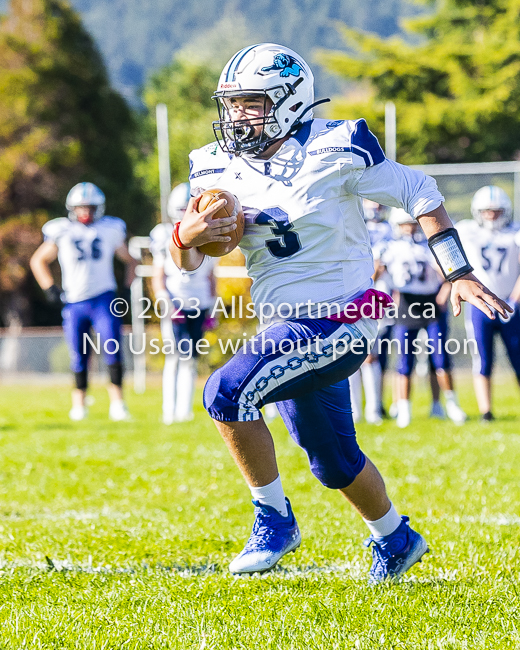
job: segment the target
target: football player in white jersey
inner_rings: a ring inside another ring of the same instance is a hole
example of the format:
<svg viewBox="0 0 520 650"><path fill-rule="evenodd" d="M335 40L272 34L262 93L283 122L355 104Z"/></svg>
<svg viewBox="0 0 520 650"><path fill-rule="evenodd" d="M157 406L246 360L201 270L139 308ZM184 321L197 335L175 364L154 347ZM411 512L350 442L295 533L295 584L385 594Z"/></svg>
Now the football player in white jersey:
<svg viewBox="0 0 520 650"><path fill-rule="evenodd" d="M172 353L166 354L163 375L163 422L168 425L193 419L193 397L196 378L197 350L196 345L203 335L203 331L209 320L208 314L215 301L216 288L212 262L216 262L215 258L210 258L210 263L200 270L190 274L181 271L174 263L168 251L174 224L182 219L190 198L190 190L189 183L181 183L171 192L168 202L168 212L171 222L158 224L150 233L154 268L152 283L155 299L164 303L158 308L158 312L165 316L161 318L161 331L164 342L170 342Z"/></svg>
<svg viewBox="0 0 520 650"><path fill-rule="evenodd" d="M443 390L448 418L460 425L466 420L466 415L459 406L453 384L450 356L444 345L447 337L447 313L444 304L439 304L439 295L443 279L417 221L402 209L392 208L389 220L395 229L396 239L388 243L376 264L376 278L384 269L389 273L393 288L399 292L399 314L393 329L393 338L399 341L400 353L396 368L397 372L396 390L397 426L404 428L410 425L411 417L410 395L411 391L411 377L415 363L414 343L422 328L426 329L429 339L434 342L428 359L438 380L432 382L433 401L431 416L444 416L438 393L439 383ZM444 292L444 303L448 297L448 293Z"/></svg>
<svg viewBox="0 0 520 650"><path fill-rule="evenodd" d="M495 308L505 315L507 307L473 277L433 179L387 159L365 121L313 119L314 93L312 72L300 56L284 46L264 44L244 48L229 61L222 72L215 95L220 114L214 128L219 141L190 154L192 194L199 188L223 188L238 196L247 220L241 246L253 284L251 291L257 312L265 320L272 316L272 324L251 340L207 380L203 401L251 491L255 508L255 525L245 548L230 564L232 574L270 570L283 555L299 547L301 537L290 503L285 497L278 470L272 438L259 409L274 400L291 435L307 452L313 474L326 486L340 491L363 518L370 529L373 558L370 579L373 583L404 574L427 550L426 541L408 525L408 517L400 517L387 495L381 474L358 447L350 408L348 377L360 367L377 332L378 309L365 309L368 303L388 304L388 298L372 289L373 262L368 232L363 218L362 197L405 209L417 218L438 254L444 272L453 283L452 302L457 315L461 300L470 300L492 315ZM176 265L191 272L209 263L197 247L209 241L229 241L237 217L211 218L225 203L224 198L199 214L198 198L191 200L170 249Z"/></svg>
<svg viewBox="0 0 520 650"><path fill-rule="evenodd" d="M66 302L63 311L63 326L71 358L71 368L75 377L75 388L72 394L72 408L69 415L72 420L83 420L87 415L86 396L88 385L88 363L91 347L85 338L90 332L91 327L99 334L102 344L108 341L104 355L110 374L110 383L108 389L110 400L109 418L115 421L121 421L129 418L122 391L123 371L121 352L120 318L112 313L110 306L115 297L116 284L113 265L115 255L126 265L125 283L128 287L133 279L136 263L130 255L126 245L126 225L122 219L104 215L105 197L102 191L92 183L85 182L75 185L69 192L66 201L68 217L53 219L42 226L44 241L31 258L31 268L36 279L50 301L56 303ZM57 257L59 262L62 276L62 290L56 285L49 266Z"/></svg>
<svg viewBox="0 0 520 650"><path fill-rule="evenodd" d="M487 421L493 420L491 392L491 378L494 360L493 341L495 333L499 333L504 343L518 382L520 383L520 312L518 308L520 301L520 223L513 223L512 204L506 192L497 186L486 186L479 189L473 197L471 207L472 219L465 219L456 224L476 276L514 309L514 314L506 320L499 318L493 320L470 305L465 308L465 322L468 339L476 340L476 351L470 345L473 355L474 386L482 420Z"/></svg>
<svg viewBox="0 0 520 650"><path fill-rule="evenodd" d="M362 414L362 386L365 392L365 418L368 424L382 424L383 406L382 402L383 384L383 377L386 367L387 356L385 346L381 345L381 354L378 354L376 345L359 370L349 378L353 417L355 423L361 420ZM386 207L368 199L363 199L363 212L374 256L381 250L385 248L386 244L393 239L392 227L387 220L389 209ZM386 340L390 336L393 321L385 316L380 325L378 340ZM376 288L387 293L391 292L389 283L390 279L388 273L382 273L375 283Z"/></svg>

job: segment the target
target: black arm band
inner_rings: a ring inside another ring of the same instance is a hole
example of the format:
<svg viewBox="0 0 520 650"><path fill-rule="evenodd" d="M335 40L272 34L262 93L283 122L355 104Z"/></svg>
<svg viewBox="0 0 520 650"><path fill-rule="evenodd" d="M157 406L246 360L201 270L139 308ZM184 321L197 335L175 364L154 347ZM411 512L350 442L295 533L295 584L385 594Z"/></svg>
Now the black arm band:
<svg viewBox="0 0 520 650"><path fill-rule="evenodd" d="M432 236L428 240L428 245L438 264L446 280L452 282L473 271L473 267L470 264L462 246L458 232L455 228L449 228Z"/></svg>

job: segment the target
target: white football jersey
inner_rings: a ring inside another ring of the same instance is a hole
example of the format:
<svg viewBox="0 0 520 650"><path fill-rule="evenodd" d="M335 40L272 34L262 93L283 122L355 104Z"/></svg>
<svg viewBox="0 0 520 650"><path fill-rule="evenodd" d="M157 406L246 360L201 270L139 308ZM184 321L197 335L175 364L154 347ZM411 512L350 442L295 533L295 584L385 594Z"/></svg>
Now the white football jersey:
<svg viewBox="0 0 520 650"><path fill-rule="evenodd" d="M443 199L433 179L419 172L386 159L374 135L369 131L365 120L349 121L331 121L315 119L307 122L267 161L249 156L234 157L222 152L215 142L190 154L190 178L193 195L201 189L222 188L235 194L242 204L246 221L244 234L240 247L245 256L248 273L253 281L251 292L255 305L270 305L284 314L289 314L289 306L302 317L307 316L306 303L336 303L343 305L372 287L373 261L370 240L363 216L362 197L387 205L402 207L416 217L439 206ZM319 308L313 307L308 315L317 316Z"/></svg>
<svg viewBox="0 0 520 650"><path fill-rule="evenodd" d="M371 245L373 250L375 251L376 247L381 247L385 245L385 243L394 240L392 226L386 221L379 222L372 220L366 221L366 225L369 235Z"/></svg>
<svg viewBox="0 0 520 650"><path fill-rule="evenodd" d="M113 264L115 250L124 244L126 236L126 224L120 218L105 216L88 225L65 218L54 219L44 224L42 229L45 241L51 241L58 246L58 257L62 274L62 285L67 303L74 303L89 299L116 288Z"/></svg>
<svg viewBox="0 0 520 650"><path fill-rule="evenodd" d="M388 243L381 255L381 261L386 267L391 278L392 286L401 292L422 295L434 294L438 291L443 281L435 268L435 260L425 240L421 242L414 241L412 237L406 236L394 240Z"/></svg>
<svg viewBox="0 0 520 650"><path fill-rule="evenodd" d="M464 219L456 224L464 249L473 268L475 276L489 289L500 298L504 300L508 299L520 272L520 224L516 223L511 224L500 230L492 230L482 227L474 219Z"/></svg>
<svg viewBox="0 0 520 650"><path fill-rule="evenodd" d="M161 223L154 227L150 234L151 242L150 247L153 257L153 264L164 269L166 287L172 297L183 301L185 309L193 309L197 307L202 310L211 308L216 300L213 295L212 284L213 270L217 262L217 258L207 258L202 266L192 273L187 273L179 269L172 260L169 249L173 228L172 223ZM178 303L175 308L182 308Z"/></svg>

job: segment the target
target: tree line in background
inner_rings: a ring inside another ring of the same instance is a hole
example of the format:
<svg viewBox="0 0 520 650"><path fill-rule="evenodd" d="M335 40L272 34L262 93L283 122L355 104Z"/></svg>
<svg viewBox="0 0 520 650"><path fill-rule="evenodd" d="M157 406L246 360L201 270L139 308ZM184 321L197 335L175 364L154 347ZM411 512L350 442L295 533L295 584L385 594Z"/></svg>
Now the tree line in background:
<svg viewBox="0 0 520 650"><path fill-rule="evenodd" d="M48 219L64 215L64 200L71 186L84 179L98 184L107 195L107 212L125 219L130 234L147 234L158 217L158 178L155 126L155 104L165 102L169 109L172 177L174 184L188 179L188 152L214 139L211 124L217 114L211 97L224 61L243 43L216 31L206 39L206 51L216 53L211 59L197 58L185 51L149 77L140 94L145 109L132 110L110 86L105 66L93 41L66 0L12 0L0 26L0 324L49 324L59 322L59 314L48 309L28 270L28 259L41 240L41 225ZM437 13L407 21L405 33L415 38L383 38L344 26L340 27L349 52L319 51L319 62L351 83L349 94L336 98L327 116L353 119L365 117L373 131L382 139L384 132L384 102L391 100L397 105L397 159L406 163L514 160L520 148L520 74L520 5L517 0L445 0Z"/></svg>
<svg viewBox="0 0 520 650"><path fill-rule="evenodd" d="M516 0L444 0L436 14L404 21L405 34L414 37L415 45L402 38L395 37L385 40L376 36L343 27L342 31L350 53L321 51L319 61L341 76L357 81L366 87L362 97L338 98L332 109L335 116L364 116L373 130L381 137L384 133L384 102L391 100L396 104L397 120L397 160L406 164L472 162L511 160L520 157L520 3Z"/></svg>
<svg viewBox="0 0 520 650"><path fill-rule="evenodd" d="M369 30L383 36L399 33L399 17L423 11L406 0L319 0L226 0L199 0L190 3L183 0L155 0L149 3L138 0L71 0L73 5L81 14L100 46L117 87L130 97L135 96L135 88L143 85L149 74L171 61L172 52L184 51L194 60L213 59L227 39L232 39L237 50L242 38L247 43L280 42L295 50L305 58L310 58L316 45L326 48L336 48L342 45L341 37L333 25L335 21L346 22L350 27ZM331 77L319 74L319 92L329 93L340 85L331 83ZM212 37L216 32L219 36L213 49Z"/></svg>
<svg viewBox="0 0 520 650"><path fill-rule="evenodd" d="M41 225L50 218L64 215L65 198L70 187L81 180L91 181L102 187L107 196L107 212L123 215L131 230L138 230L144 213L149 223L150 202L134 172L132 150L137 144L137 122L124 100L111 89L103 62L90 35L85 31L77 14L63 0L11 0L8 13L3 19L0 28L0 312L3 325L44 323L57 317L46 306L29 272L29 257L41 241Z"/></svg>

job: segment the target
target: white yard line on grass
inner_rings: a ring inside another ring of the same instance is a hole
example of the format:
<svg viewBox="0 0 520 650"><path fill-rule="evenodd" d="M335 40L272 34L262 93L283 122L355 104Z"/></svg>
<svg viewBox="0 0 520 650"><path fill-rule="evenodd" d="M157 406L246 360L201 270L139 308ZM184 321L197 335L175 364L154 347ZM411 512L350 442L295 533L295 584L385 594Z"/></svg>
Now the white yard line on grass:
<svg viewBox="0 0 520 650"><path fill-rule="evenodd" d="M78 521L90 521L103 518L110 520L123 520L133 518L141 518L147 521L168 522L169 518L164 511L128 512L120 512L111 510L106 507L98 511L85 511L69 510L55 513L45 512L26 514L11 513L7 514L0 514L0 521L32 521L36 520L55 521L71 520ZM477 515L459 515L448 514L445 518L432 516L426 518L427 523L437 524L449 522L459 524L473 524L497 526L520 526L520 516L515 514L495 513L482 513Z"/></svg>
<svg viewBox="0 0 520 650"><path fill-rule="evenodd" d="M45 562L39 561L32 562L0 560L0 574L7 573L20 569L31 569L43 572L67 572L81 574L94 574L120 576L125 574L129 575L170 574L176 577L186 578L215 576L228 577L233 580L262 579L273 577L280 579L289 579L320 576L342 576L350 580L365 582L367 577L366 567L358 562L350 562L334 565L323 566L311 565L302 567L288 568L277 566L270 571L263 574L256 573L251 575L241 576L233 576L215 564L202 564L189 566L183 565L165 565L157 564L152 566L144 565L137 567L106 565L93 565L90 557L87 564L75 564L68 560L59 560L46 558ZM412 576L405 576L403 581L425 584L439 582L454 582L464 580L458 569L452 570L436 568L431 576L419 578Z"/></svg>

